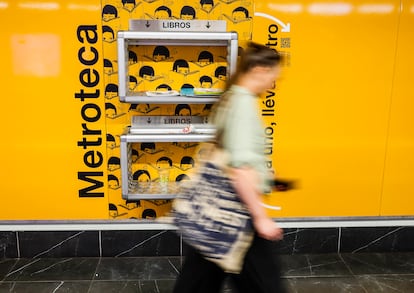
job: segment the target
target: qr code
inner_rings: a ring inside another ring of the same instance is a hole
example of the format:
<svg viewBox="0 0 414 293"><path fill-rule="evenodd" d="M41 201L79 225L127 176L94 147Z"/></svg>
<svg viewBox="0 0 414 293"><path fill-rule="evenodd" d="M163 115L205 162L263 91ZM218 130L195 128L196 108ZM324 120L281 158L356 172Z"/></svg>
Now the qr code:
<svg viewBox="0 0 414 293"><path fill-rule="evenodd" d="M290 41L292 40L289 38L281 38L281 48L290 48L291 44Z"/></svg>

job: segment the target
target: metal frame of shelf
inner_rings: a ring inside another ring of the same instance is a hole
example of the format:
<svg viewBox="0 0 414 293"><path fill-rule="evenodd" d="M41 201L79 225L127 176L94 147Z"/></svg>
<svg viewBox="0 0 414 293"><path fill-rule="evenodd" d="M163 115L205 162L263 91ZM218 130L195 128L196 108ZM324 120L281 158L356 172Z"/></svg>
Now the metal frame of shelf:
<svg viewBox="0 0 414 293"><path fill-rule="evenodd" d="M118 81L120 101L130 103L168 104L180 103L195 104L203 104L214 103L218 97L197 97L175 96L151 97L129 93L127 86L128 84L128 74L127 70L128 58L128 45L166 45L189 46L227 46L227 56L228 72L229 76L235 72L238 53L238 36L236 32L148 32L126 31L119 31L117 40L118 48L118 67L119 77Z"/></svg>
<svg viewBox="0 0 414 293"><path fill-rule="evenodd" d="M180 95L172 96L146 96L145 93L135 93L129 92L128 85L128 47L131 45L160 45L167 46L169 45L203 47L208 46L223 47L227 47L227 73L229 78L235 72L236 68L238 52L238 36L236 32L152 32L130 31L119 31L117 36L118 54L118 86L120 101L128 103L163 104L211 104L217 102L218 96L184 96ZM132 143L150 142L200 142L214 140L214 133L208 132L181 134L168 133L168 129L163 129L160 125L160 128L150 134L144 134L131 133L128 129L121 137L120 152L122 182L121 186L123 199L128 200L138 200L173 199L179 185L175 182L170 182L162 188L158 182L152 182L147 185L141 184L134 182L132 169L131 146Z"/></svg>
<svg viewBox="0 0 414 293"><path fill-rule="evenodd" d="M175 198L175 192L179 185L175 182L168 182L168 193L160 191L161 187L157 182L151 182L145 187L139 186L139 182L134 182L133 178L131 154L131 143L148 142L200 142L214 140L214 134L156 134L158 135L150 134L135 134L127 133L121 136L120 148L121 154L120 158L121 162L121 168L122 182L121 186L123 199L128 200L144 200L167 199L171 199Z"/></svg>

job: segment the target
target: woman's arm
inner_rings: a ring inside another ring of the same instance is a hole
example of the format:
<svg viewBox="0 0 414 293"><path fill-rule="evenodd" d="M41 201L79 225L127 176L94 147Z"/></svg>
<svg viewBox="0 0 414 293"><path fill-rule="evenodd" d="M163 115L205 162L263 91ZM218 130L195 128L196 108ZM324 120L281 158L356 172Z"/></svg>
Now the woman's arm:
<svg viewBox="0 0 414 293"><path fill-rule="evenodd" d="M241 168L232 168L232 177L237 194L239 195L241 199L246 205L252 217L254 227L259 236L268 240L279 240L283 238L283 230L277 226L277 225L272 219L268 217L263 207L260 203L260 192L256 189L257 183L257 176L256 171L252 168L245 167Z"/></svg>

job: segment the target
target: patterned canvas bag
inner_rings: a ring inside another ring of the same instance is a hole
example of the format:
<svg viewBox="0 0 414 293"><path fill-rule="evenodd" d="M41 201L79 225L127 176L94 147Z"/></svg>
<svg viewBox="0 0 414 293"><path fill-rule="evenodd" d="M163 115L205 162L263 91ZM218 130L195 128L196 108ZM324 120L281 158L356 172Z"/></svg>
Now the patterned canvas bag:
<svg viewBox="0 0 414 293"><path fill-rule="evenodd" d="M172 214L173 222L177 227L185 242L194 248L207 259L217 264L226 272L237 273L241 271L245 255L253 239L253 231L251 218L247 209L236 193L231 178L231 169L227 167L227 161L225 152L214 144L204 144L202 149L207 149L209 160L200 163L191 180L183 182L178 195L173 204Z"/></svg>

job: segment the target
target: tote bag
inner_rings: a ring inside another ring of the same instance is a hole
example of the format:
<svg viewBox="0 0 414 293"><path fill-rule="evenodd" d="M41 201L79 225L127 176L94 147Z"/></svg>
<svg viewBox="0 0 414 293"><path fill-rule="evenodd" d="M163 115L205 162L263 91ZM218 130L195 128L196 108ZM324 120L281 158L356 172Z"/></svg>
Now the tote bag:
<svg viewBox="0 0 414 293"><path fill-rule="evenodd" d="M242 269L244 257L253 239L253 227L249 212L236 193L232 183L230 170L227 166L226 152L212 144L204 144L203 149L207 149L209 160L200 163L191 180L183 182L177 197L173 202L172 215L173 222L177 227L184 241L195 249L208 260L213 262L220 266L224 271L232 273L239 273Z"/></svg>

